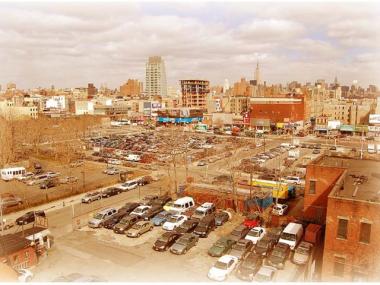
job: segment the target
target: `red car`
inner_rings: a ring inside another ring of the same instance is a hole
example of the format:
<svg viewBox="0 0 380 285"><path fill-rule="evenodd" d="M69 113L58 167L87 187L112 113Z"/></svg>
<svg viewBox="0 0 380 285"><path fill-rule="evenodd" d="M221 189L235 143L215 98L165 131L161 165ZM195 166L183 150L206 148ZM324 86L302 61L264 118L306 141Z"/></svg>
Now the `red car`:
<svg viewBox="0 0 380 285"><path fill-rule="evenodd" d="M249 229L256 227L261 226L262 222L263 222L261 217L259 213L256 212L252 214L248 214L246 218L243 223L246 227L251 228Z"/></svg>

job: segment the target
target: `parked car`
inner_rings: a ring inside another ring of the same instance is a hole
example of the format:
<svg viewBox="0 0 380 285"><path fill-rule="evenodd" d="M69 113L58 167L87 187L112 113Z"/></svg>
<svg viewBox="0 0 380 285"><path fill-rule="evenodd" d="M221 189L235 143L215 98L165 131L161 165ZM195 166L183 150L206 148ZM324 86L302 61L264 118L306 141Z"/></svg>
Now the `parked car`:
<svg viewBox="0 0 380 285"><path fill-rule="evenodd" d="M58 185L57 181L52 179L48 179L50 180L47 180L41 183L40 185L40 189L45 189L52 188Z"/></svg>
<svg viewBox="0 0 380 285"><path fill-rule="evenodd" d="M267 232L265 236L267 238L272 239L275 244L278 242L282 233L283 229L282 227L274 227L276 228L271 228L267 229Z"/></svg>
<svg viewBox="0 0 380 285"><path fill-rule="evenodd" d="M125 213L129 214L130 213L139 206L140 206L140 203L133 202L129 202L127 203L122 207L118 210L118 213Z"/></svg>
<svg viewBox="0 0 380 285"><path fill-rule="evenodd" d="M266 256L268 256L272 250L275 244L274 240L265 236L263 238L257 242L255 248L254 247L254 252L259 255Z"/></svg>
<svg viewBox="0 0 380 285"><path fill-rule="evenodd" d="M282 243L278 243L274 248L271 253L267 259L268 266L269 265L273 266L279 269L283 269L286 260L289 256L290 252L290 246L287 244Z"/></svg>
<svg viewBox="0 0 380 285"><path fill-rule="evenodd" d="M101 227L103 222L115 214L116 214L117 210L114 208L107 208L95 214L93 218L89 220L88 225L88 226L92 228L96 228Z"/></svg>
<svg viewBox="0 0 380 285"><path fill-rule="evenodd" d="M21 269L16 269L16 270L18 277L18 281L21 282L31 282L31 281L33 277L33 273L29 270L24 268L19 268Z"/></svg>
<svg viewBox="0 0 380 285"><path fill-rule="evenodd" d="M170 232L166 232L157 239L153 246L153 249L157 251L164 251L171 247L181 235L181 234L178 233L174 231Z"/></svg>
<svg viewBox="0 0 380 285"><path fill-rule="evenodd" d="M187 233L191 233L197 226L199 222L199 220L197 219L191 219L186 221L176 228L175 227L175 231L181 234Z"/></svg>
<svg viewBox="0 0 380 285"><path fill-rule="evenodd" d="M238 226L234 228L234 229L230 234L228 237L231 239L236 241L236 242L241 239L244 239L247 234L248 233L250 229L247 227L243 225L238 225Z"/></svg>
<svg viewBox="0 0 380 285"><path fill-rule="evenodd" d="M108 219L103 222L102 225L104 228L109 229L113 229L113 228L116 224L120 222L121 219L127 215L127 213L121 212L122 213L118 212L112 216Z"/></svg>
<svg viewBox="0 0 380 285"><path fill-rule="evenodd" d="M165 211L162 211L152 218L151 222L156 226L162 226L167 220L169 218L172 216L172 213L169 212L164 210Z"/></svg>
<svg viewBox="0 0 380 285"><path fill-rule="evenodd" d="M147 221L139 221L130 228L126 233L127 236L130 237L139 237L143 234L147 232L152 230L154 226L153 225L151 222Z"/></svg>
<svg viewBox="0 0 380 285"><path fill-rule="evenodd" d="M240 259L244 259L246 255L250 252L253 246L253 245L252 241L244 239L242 239L237 242L237 243L233 245L229 253L228 253L229 255L237 257L240 261Z"/></svg>
<svg viewBox="0 0 380 285"><path fill-rule="evenodd" d="M336 151L336 147L335 146L331 146L329 149L329 150Z"/></svg>
<svg viewBox="0 0 380 285"><path fill-rule="evenodd" d="M142 217L144 220L148 220L152 218L157 214L161 212L163 208L161 207L163 206L157 205L152 205L150 209L143 214Z"/></svg>
<svg viewBox="0 0 380 285"><path fill-rule="evenodd" d="M120 173L121 172L120 169L119 169L115 167L110 167L106 168L103 172L104 174L111 175L115 175Z"/></svg>
<svg viewBox="0 0 380 285"><path fill-rule="evenodd" d="M94 191L96 192L91 192L84 195L86 196L82 197L81 202L84 203L90 203L94 201L99 200L101 199L102 193L98 191Z"/></svg>
<svg viewBox="0 0 380 285"><path fill-rule="evenodd" d="M106 198L117 195L123 192L122 191L122 190L116 187L110 187L108 188L107 188L101 192L101 194L102 198Z"/></svg>
<svg viewBox="0 0 380 285"><path fill-rule="evenodd" d="M139 206L132 211L130 215L134 215L139 216L143 219L143 216L151 207L152 206L142 205L140 206Z"/></svg>
<svg viewBox="0 0 380 285"><path fill-rule="evenodd" d="M262 218L260 214L261 213L256 212L254 213L252 213L248 214L244 221L243 225L249 229L260 226L262 223Z"/></svg>
<svg viewBox="0 0 380 285"><path fill-rule="evenodd" d="M57 172L49 171L45 173L47 176L47 178L54 178L59 176L60 174L60 172Z"/></svg>
<svg viewBox="0 0 380 285"><path fill-rule="evenodd" d="M288 210L288 208L289 208L287 204L278 204L274 205L274 206L272 210L272 214L279 216L282 216L286 214Z"/></svg>
<svg viewBox="0 0 380 285"><path fill-rule="evenodd" d="M208 254L211 256L215 257L219 257L225 254L231 249L232 245L236 243L236 241L228 238L226 237L221 237L220 239L216 241L208 251Z"/></svg>
<svg viewBox="0 0 380 285"><path fill-rule="evenodd" d="M35 222L35 218L36 216L45 217L45 215L44 211L29 211L20 217L16 219L16 224L19 225L24 225Z"/></svg>
<svg viewBox="0 0 380 285"><path fill-rule="evenodd" d="M293 262L299 265L301 265L306 264L309 260L311 256L313 248L313 244L309 242L303 241L301 241L297 248L295 250L293 257Z"/></svg>
<svg viewBox="0 0 380 285"><path fill-rule="evenodd" d="M173 199L172 198L166 195L165 195L158 197L158 199L152 201L152 204L155 205L159 205L163 207L169 202Z"/></svg>
<svg viewBox="0 0 380 285"><path fill-rule="evenodd" d="M246 281L253 281L255 275L263 264L263 257L252 252L250 252L245 259L241 262L236 271L236 276L240 279Z"/></svg>
<svg viewBox="0 0 380 285"><path fill-rule="evenodd" d="M23 204L23 200L19 197L16 196L12 194L4 195L4 193L1 197L1 202L3 209L16 206L19 206Z"/></svg>
<svg viewBox="0 0 380 285"><path fill-rule="evenodd" d="M145 176L143 177L138 181L138 185L143 186L147 184L150 184L153 180L154 179L150 176Z"/></svg>
<svg viewBox="0 0 380 285"><path fill-rule="evenodd" d="M292 184L301 185L302 181L299 177L295 176L285 176L287 177L280 179L283 181L287 183Z"/></svg>
<svg viewBox="0 0 380 285"><path fill-rule="evenodd" d="M149 205L154 204L152 203L156 200L158 200L159 196L155 195L148 195L146 196L142 199L141 203L145 205Z"/></svg>
<svg viewBox="0 0 380 285"><path fill-rule="evenodd" d="M0 229L8 230L9 229L14 227L15 225L15 221L4 219L1 221L0 219Z"/></svg>
<svg viewBox="0 0 380 285"><path fill-rule="evenodd" d="M123 191L126 191L134 189L138 186L137 181L128 181L126 182L125 182L117 186L117 188Z"/></svg>
<svg viewBox="0 0 380 285"><path fill-rule="evenodd" d="M82 160L76 160L78 161L73 161L75 162L70 163L70 167L72 168L82 166L84 165L84 161Z"/></svg>
<svg viewBox="0 0 380 285"><path fill-rule="evenodd" d="M198 225L197 226L194 230L194 233L198 235L200 237L204 238L208 237L209 233L215 229L216 228L215 221L215 217L213 214L209 214L211 215L206 216L200 220Z"/></svg>
<svg viewBox="0 0 380 285"><path fill-rule="evenodd" d="M114 226L113 231L116 233L120 234L124 234L126 230L127 230L136 223L142 219L140 216L132 215L128 215L126 216L125 216Z"/></svg>
<svg viewBox="0 0 380 285"><path fill-rule="evenodd" d="M26 185L31 186L39 184L44 181L48 179L50 177L46 174L39 174L41 175L36 175L32 178L34 179L30 179L26 181Z"/></svg>
<svg viewBox="0 0 380 285"><path fill-rule="evenodd" d="M66 176L64 177L59 179L59 183L62 184L70 184L78 182L78 178L74 176Z"/></svg>
<svg viewBox="0 0 380 285"><path fill-rule="evenodd" d="M197 166L203 166L207 165L207 161L203 160L200 160L197 164Z"/></svg>
<svg viewBox="0 0 380 285"><path fill-rule="evenodd" d="M202 218L215 212L216 210L216 208L214 204L212 203L203 203L202 205L197 208L196 209L193 214L192 217L192 218L197 219L202 219Z"/></svg>
<svg viewBox="0 0 380 285"><path fill-rule="evenodd" d="M225 211L220 211L215 214L215 222L216 226L220 226L222 225L230 219L231 219L231 214L229 212Z"/></svg>
<svg viewBox="0 0 380 285"><path fill-rule="evenodd" d="M266 232L265 228L261 227L255 227L249 231L245 238L246 239L252 241L252 242L254 245L265 236Z"/></svg>
<svg viewBox="0 0 380 285"><path fill-rule="evenodd" d="M122 165L122 161L117 159L108 159L107 162L108 164L121 165Z"/></svg>
<svg viewBox="0 0 380 285"><path fill-rule="evenodd" d="M177 227L183 223L187 220L188 220L188 217L184 215L173 215L163 224L162 228L165 230L169 230L169 231L173 230Z"/></svg>
<svg viewBox="0 0 380 285"><path fill-rule="evenodd" d="M269 266L262 265L256 274L255 277L255 281L260 282L273 282L275 279L275 277L277 270L276 268Z"/></svg>
<svg viewBox="0 0 380 285"><path fill-rule="evenodd" d="M199 237L195 235L190 233L185 233L187 234L183 234L170 248L170 252L176 254L184 254L190 249L198 243Z"/></svg>
<svg viewBox="0 0 380 285"><path fill-rule="evenodd" d="M221 257L220 257L216 263L211 268L208 273L208 277L212 280L218 281L222 281L226 280L228 276L234 269L237 265L238 264L238 260L235 256L225 255Z"/></svg>
<svg viewBox="0 0 380 285"><path fill-rule="evenodd" d="M320 154L320 150L318 149L314 149L312 152L312 154Z"/></svg>

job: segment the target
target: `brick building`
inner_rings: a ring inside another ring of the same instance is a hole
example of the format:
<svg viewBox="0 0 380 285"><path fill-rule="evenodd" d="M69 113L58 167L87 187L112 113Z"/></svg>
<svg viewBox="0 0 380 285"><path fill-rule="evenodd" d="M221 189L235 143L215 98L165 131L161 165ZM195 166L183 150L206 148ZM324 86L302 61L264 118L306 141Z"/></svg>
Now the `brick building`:
<svg viewBox="0 0 380 285"><path fill-rule="evenodd" d="M207 109L206 100L207 102L207 97L210 93L209 81L203 80L180 80L182 95L182 106L185 107L196 108Z"/></svg>
<svg viewBox="0 0 380 285"><path fill-rule="evenodd" d="M380 194L379 190L380 168L380 163L376 161L362 160L324 156L307 167L304 214L309 218L322 212L322 216L326 215L325 223L326 225L322 272L322 281L337 281L341 282L358 281L380 281Z"/></svg>
<svg viewBox="0 0 380 285"><path fill-rule="evenodd" d="M137 79L128 79L128 81L124 84L120 86L120 94L124 96L131 97L137 97L142 93L143 89L143 83L138 81Z"/></svg>

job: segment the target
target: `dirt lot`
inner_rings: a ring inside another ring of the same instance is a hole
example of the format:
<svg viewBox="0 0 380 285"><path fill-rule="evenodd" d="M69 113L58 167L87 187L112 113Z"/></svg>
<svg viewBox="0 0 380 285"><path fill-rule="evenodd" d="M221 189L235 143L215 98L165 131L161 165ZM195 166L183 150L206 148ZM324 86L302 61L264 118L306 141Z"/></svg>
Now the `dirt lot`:
<svg viewBox="0 0 380 285"><path fill-rule="evenodd" d="M60 178L67 176L74 176L78 178L78 182L74 184L64 184L48 189L40 189L39 185L29 186L16 180L10 181L11 182L0 181L0 193L11 193L23 199L24 205L19 208L16 207L7 209L9 212L40 204L67 197L77 194L112 185L119 182L119 175L106 175L101 172L106 168L106 164L97 162L85 161L84 166L74 168L70 168L53 161L43 160L39 160L45 171L53 171L61 173L59 177ZM149 171L134 169L128 169L133 170L133 174L129 177L132 179L136 177L149 174ZM124 167L118 167L118 168L128 170Z"/></svg>

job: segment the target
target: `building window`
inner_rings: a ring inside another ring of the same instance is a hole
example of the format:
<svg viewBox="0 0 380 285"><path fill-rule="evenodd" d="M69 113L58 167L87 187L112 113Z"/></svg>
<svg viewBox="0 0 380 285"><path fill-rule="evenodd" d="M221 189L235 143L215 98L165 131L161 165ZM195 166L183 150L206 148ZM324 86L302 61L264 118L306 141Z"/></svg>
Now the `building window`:
<svg viewBox="0 0 380 285"><path fill-rule="evenodd" d="M310 180L309 187L309 194L315 194L316 192L316 180Z"/></svg>
<svg viewBox="0 0 380 285"><path fill-rule="evenodd" d="M338 221L338 227L337 234L337 238L343 239L347 239L347 232L348 220L346 219L339 218Z"/></svg>
<svg viewBox="0 0 380 285"><path fill-rule="evenodd" d="M371 224L369 223L361 222L360 225L360 229L359 242L365 243L368 244L370 243L371 228Z"/></svg>
<svg viewBox="0 0 380 285"><path fill-rule="evenodd" d="M336 257L335 255L334 262L333 275L339 277L343 277L344 275L345 258L341 257Z"/></svg>

